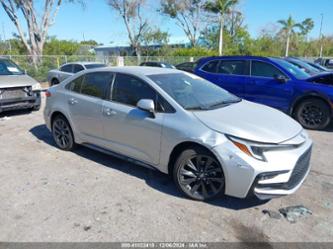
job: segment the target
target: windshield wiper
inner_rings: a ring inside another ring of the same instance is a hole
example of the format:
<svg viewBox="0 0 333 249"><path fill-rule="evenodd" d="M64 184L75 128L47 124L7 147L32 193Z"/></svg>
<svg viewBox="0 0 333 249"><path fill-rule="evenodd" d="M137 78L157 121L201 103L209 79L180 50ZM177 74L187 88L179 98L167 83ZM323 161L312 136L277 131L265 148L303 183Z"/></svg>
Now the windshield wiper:
<svg viewBox="0 0 333 249"><path fill-rule="evenodd" d="M231 104L240 102L242 100L240 99L236 99L238 100L225 101L219 102L214 104L210 106L209 105L209 109L220 107L227 106Z"/></svg>

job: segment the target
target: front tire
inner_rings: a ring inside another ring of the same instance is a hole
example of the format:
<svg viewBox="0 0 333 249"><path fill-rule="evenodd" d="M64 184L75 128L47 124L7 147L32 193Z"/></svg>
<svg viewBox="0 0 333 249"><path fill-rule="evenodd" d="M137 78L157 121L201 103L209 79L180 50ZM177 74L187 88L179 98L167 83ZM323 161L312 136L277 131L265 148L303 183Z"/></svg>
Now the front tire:
<svg viewBox="0 0 333 249"><path fill-rule="evenodd" d="M72 130L67 120L64 116L60 115L59 115L54 118L52 125L52 133L54 140L59 148L66 151L70 151L74 149L76 146Z"/></svg>
<svg viewBox="0 0 333 249"><path fill-rule="evenodd" d="M58 79L54 78L53 80L52 78L51 85L51 86L58 85L60 83Z"/></svg>
<svg viewBox="0 0 333 249"><path fill-rule="evenodd" d="M302 101L297 107L295 111L295 117L298 122L305 128L315 130L320 130L324 129L330 124L331 118L331 114L329 106L322 100L320 99L309 99Z"/></svg>
<svg viewBox="0 0 333 249"><path fill-rule="evenodd" d="M222 168L218 161L216 159L214 155L207 150L198 146L194 146L194 147L184 150L179 156L174 166L173 173L173 177L174 181L181 192L191 199L203 201L213 199L224 194L225 184L225 180Z"/></svg>

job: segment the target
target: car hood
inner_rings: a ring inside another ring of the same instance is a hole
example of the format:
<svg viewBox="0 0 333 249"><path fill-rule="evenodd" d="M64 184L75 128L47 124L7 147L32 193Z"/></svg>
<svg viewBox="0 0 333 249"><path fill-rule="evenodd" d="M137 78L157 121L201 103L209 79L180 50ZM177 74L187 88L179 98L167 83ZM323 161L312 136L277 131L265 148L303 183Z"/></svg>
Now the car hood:
<svg viewBox="0 0 333 249"><path fill-rule="evenodd" d="M332 75L333 73L333 72L321 72L321 73L314 75L306 79L308 81L312 81L320 77Z"/></svg>
<svg viewBox="0 0 333 249"><path fill-rule="evenodd" d="M241 102L217 109L206 111L196 111L192 113L204 124L208 127L218 132L225 134L230 135L248 140L265 143L281 143L294 137L302 131L302 126L285 114L275 109L243 100Z"/></svg>
<svg viewBox="0 0 333 249"><path fill-rule="evenodd" d="M37 84L38 82L29 76L27 75L1 75L0 78L0 86L1 88L16 87L27 86L31 86Z"/></svg>

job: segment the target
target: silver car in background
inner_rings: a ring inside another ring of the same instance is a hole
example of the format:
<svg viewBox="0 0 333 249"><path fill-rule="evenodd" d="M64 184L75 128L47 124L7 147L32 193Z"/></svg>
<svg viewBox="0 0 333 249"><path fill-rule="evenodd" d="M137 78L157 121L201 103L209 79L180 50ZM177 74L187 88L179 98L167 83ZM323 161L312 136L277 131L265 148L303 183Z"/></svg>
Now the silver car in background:
<svg viewBox="0 0 333 249"><path fill-rule="evenodd" d="M40 110L41 100L41 85L35 80L31 77L26 74L21 68L12 61L7 58L0 57L0 112L25 109L28 109L36 111Z"/></svg>
<svg viewBox="0 0 333 249"><path fill-rule="evenodd" d="M74 62L70 63L67 63L63 65L58 69L49 70L47 78L51 86L59 84L61 82L71 76L75 74L84 70L98 68L106 67L106 65L101 63L95 62Z"/></svg>
<svg viewBox="0 0 333 249"><path fill-rule="evenodd" d="M215 85L195 75L177 70L146 67L120 67L89 70L79 73L60 84L49 89L47 93L47 101L44 114L46 124L52 133L57 146L64 150L72 150L77 143L112 155L116 155L136 163L154 168L171 175L179 189L188 197L198 200L205 200L224 195L242 198L255 195L262 200L294 193L302 184L310 170L310 161L312 142L301 126L291 118L277 110L240 99Z"/></svg>

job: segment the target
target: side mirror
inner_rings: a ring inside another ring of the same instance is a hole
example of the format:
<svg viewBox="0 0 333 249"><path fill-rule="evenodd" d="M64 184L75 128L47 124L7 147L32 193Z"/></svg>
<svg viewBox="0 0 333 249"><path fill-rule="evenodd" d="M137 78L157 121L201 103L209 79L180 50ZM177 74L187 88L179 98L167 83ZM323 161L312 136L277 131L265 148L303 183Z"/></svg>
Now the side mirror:
<svg viewBox="0 0 333 249"><path fill-rule="evenodd" d="M289 80L283 75L275 75L275 77L274 77L276 81L280 82L281 83L285 83Z"/></svg>
<svg viewBox="0 0 333 249"><path fill-rule="evenodd" d="M153 100L149 99L142 99L138 101L137 106L140 109L144 111L146 111L154 115L155 115L155 105Z"/></svg>

